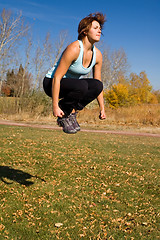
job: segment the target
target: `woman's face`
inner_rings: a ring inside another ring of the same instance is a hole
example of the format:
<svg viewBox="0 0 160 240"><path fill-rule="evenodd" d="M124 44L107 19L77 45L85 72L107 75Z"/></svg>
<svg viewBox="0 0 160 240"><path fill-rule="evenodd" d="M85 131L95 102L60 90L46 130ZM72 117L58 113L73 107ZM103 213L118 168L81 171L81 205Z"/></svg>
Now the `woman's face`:
<svg viewBox="0 0 160 240"><path fill-rule="evenodd" d="M88 38L93 41L96 42L98 42L100 40L101 34L101 27L99 23L100 22L98 22L94 20L92 23L92 24L87 34Z"/></svg>

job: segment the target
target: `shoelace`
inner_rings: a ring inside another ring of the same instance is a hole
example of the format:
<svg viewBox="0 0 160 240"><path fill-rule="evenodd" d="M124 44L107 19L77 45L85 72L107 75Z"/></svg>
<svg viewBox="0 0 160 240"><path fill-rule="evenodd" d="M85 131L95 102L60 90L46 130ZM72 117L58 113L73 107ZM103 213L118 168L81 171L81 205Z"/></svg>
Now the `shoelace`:
<svg viewBox="0 0 160 240"><path fill-rule="evenodd" d="M66 119L61 119L61 121L63 125L63 126L67 125L67 127L71 126L71 124L68 118L64 118Z"/></svg>

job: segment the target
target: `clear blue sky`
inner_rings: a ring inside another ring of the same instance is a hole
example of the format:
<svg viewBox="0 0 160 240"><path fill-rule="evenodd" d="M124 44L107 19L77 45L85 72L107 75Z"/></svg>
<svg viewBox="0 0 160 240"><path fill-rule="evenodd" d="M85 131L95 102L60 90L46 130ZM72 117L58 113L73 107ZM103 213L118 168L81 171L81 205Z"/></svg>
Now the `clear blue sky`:
<svg viewBox="0 0 160 240"><path fill-rule="evenodd" d="M79 21L84 17L90 13L100 11L107 15L107 21L103 30L104 38L102 36L104 44L112 49L118 49L122 47L125 51L127 55L129 64L131 65L130 71L139 74L140 72L145 70L152 86L155 90L160 89L160 0L87 0L70 1L68 0L0 0L0 11L4 8L12 10L14 12L21 10L24 16L29 23L33 23L33 29L35 36L41 38L45 36L48 31L57 36L61 30L68 30L71 41L77 40L77 29Z"/></svg>

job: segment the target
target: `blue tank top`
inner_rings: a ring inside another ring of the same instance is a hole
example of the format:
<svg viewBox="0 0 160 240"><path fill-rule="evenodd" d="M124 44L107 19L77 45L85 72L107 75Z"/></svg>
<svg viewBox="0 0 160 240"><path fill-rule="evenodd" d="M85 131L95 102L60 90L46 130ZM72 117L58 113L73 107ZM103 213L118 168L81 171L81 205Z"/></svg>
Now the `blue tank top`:
<svg viewBox="0 0 160 240"><path fill-rule="evenodd" d="M96 63L96 51L94 45L93 48L93 52L92 59L90 64L86 69L83 65L83 54L84 50L83 48L83 44L81 40L77 40L79 41L80 48L80 52L78 57L70 66L67 72L63 77L66 78L79 78L83 75L85 75L89 73ZM51 78L55 77L54 76L54 74L58 66L62 56L62 54L60 58L58 61L54 66L52 69L50 69L46 75L46 77Z"/></svg>

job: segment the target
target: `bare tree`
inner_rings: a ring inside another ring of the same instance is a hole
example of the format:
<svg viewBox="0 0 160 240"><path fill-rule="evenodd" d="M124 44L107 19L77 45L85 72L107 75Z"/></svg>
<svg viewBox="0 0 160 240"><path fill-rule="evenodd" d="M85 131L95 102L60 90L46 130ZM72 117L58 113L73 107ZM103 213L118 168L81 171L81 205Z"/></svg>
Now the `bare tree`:
<svg viewBox="0 0 160 240"><path fill-rule="evenodd" d="M19 90L19 96L22 97L27 89L28 91L31 86L31 74L29 74L29 70L28 67L30 64L31 54L32 44L32 40L29 36L27 39L26 52L25 50L26 56L26 58L24 63L23 72L22 70L20 75L21 81L19 82L21 82Z"/></svg>
<svg viewBox="0 0 160 240"><path fill-rule="evenodd" d="M103 58L102 73L102 77L104 84L105 88L108 88L114 84L118 82L118 80L121 75L125 75L128 71L129 67L127 60L127 57L125 52L122 48L118 50L114 50L112 53L109 49L103 51Z"/></svg>
<svg viewBox="0 0 160 240"><path fill-rule="evenodd" d="M51 34L47 33L44 41L41 46L40 44L39 44L36 49L35 53L35 57L33 59L33 68L35 73L34 74L35 79L34 88L35 89L38 87L36 86L40 87L40 82L42 79L46 71L47 66L50 61L50 55L52 51L52 46L50 42L50 35ZM39 82L39 86L38 84Z"/></svg>
<svg viewBox="0 0 160 240"><path fill-rule="evenodd" d="M111 62L109 54L110 54L110 50L108 49L109 50L104 50L103 53L103 57L102 72L102 80L105 88L107 88L111 85L112 81L111 68Z"/></svg>
<svg viewBox="0 0 160 240"><path fill-rule="evenodd" d="M6 69L5 67L8 62L8 61L11 56L12 49L15 47L16 42L22 38L27 32L28 30L28 26L25 26L23 16L22 18L22 14L20 11L19 15L14 17L11 12L5 9L4 8L0 16L0 93L1 91L2 83Z"/></svg>
<svg viewBox="0 0 160 240"><path fill-rule="evenodd" d="M51 65L54 65L58 60L62 51L62 50L67 43L65 43L68 36L68 32L64 30L62 31L61 31L59 35L59 38L56 42L55 40L54 46L55 46L54 50L55 48L54 53L54 62L51 62Z"/></svg>
<svg viewBox="0 0 160 240"><path fill-rule="evenodd" d="M33 65L35 65L35 80L34 89L38 88L37 87L41 88L41 86L42 80L46 73L48 69L54 66L60 56L61 52L64 47L67 36L66 30L59 33L59 39L52 44L51 45L50 35L48 32L43 43L42 42L42 46L40 46L40 43L36 50L34 59L33 60Z"/></svg>

